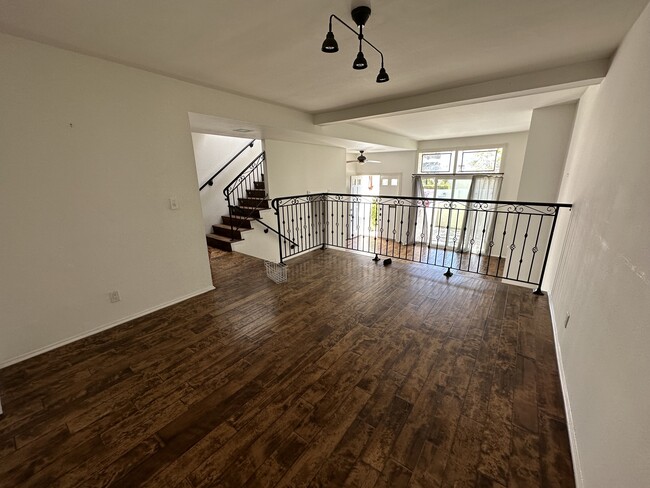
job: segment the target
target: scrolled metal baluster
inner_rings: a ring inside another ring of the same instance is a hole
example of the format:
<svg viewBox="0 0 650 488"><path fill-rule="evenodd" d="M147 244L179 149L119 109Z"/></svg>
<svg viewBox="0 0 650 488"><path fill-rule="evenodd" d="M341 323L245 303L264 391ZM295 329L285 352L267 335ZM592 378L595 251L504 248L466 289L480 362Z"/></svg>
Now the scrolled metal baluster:
<svg viewBox="0 0 650 488"><path fill-rule="evenodd" d="M510 251L510 255L508 261L508 267L505 276L508 277L511 275L509 273L512 262L513 253L516 248L515 242L517 234L521 212L516 209L519 207L515 207L515 211L517 212L517 216L515 224L515 228L513 232L512 242L509 247Z"/></svg>
<svg viewBox="0 0 650 488"><path fill-rule="evenodd" d="M522 248L520 256L518 269L517 272L516 279L519 280L520 273L522 264L523 263L524 251L525 253L527 239L529 234L528 234L530 226L531 219L531 215L529 213L528 218L528 220L524 236L524 240L522 244Z"/></svg>

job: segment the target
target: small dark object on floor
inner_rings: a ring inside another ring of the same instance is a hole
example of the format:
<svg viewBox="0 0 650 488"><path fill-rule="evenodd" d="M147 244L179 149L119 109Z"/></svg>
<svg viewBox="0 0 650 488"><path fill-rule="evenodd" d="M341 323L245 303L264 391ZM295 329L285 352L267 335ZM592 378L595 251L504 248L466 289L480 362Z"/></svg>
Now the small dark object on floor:
<svg viewBox="0 0 650 488"><path fill-rule="evenodd" d="M383 265L386 266L390 265L392 263L392 259L388 258L383 261Z"/></svg>

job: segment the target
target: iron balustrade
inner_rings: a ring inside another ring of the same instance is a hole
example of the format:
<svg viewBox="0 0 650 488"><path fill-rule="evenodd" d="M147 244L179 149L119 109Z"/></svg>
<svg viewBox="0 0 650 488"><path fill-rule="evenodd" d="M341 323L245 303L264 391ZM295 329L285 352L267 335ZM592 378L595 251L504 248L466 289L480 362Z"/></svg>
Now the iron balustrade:
<svg viewBox="0 0 650 488"><path fill-rule="evenodd" d="M293 248L279 238L280 263L285 259L316 248L334 247L374 254L377 261L382 256L418 262L447 268L445 276L452 276L452 269L536 285L535 293L540 294L546 266L558 215L561 208L571 208L571 204L507 201L446 199L320 193L276 198L271 202L277 216L278 232L293 242Z"/></svg>

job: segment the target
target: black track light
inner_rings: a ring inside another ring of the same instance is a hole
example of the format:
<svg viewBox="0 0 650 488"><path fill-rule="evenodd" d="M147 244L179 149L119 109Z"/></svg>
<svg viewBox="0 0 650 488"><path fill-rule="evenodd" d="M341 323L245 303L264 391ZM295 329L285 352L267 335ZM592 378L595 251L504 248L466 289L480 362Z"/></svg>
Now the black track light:
<svg viewBox="0 0 650 488"><path fill-rule="evenodd" d="M366 69L368 65L366 60L363 54L363 52L359 51L352 65L353 69L358 70Z"/></svg>
<svg viewBox="0 0 650 488"><path fill-rule="evenodd" d="M389 81L389 77L384 67L381 67L381 68L377 76L376 81L378 83L383 83Z"/></svg>
<svg viewBox="0 0 650 488"><path fill-rule="evenodd" d="M381 67L376 79L376 83L383 83L388 82L390 78L384 67L384 58L383 54L380 50L364 37L364 27L371 14L371 9L369 4L369 0L352 0L352 6L351 15L355 23L359 30L357 31L337 16L333 14L330 15L329 22L329 28L321 49L326 53L334 53L339 51L337 41L335 40L332 28L332 20L335 19L356 35L359 42L359 50L352 66L354 70L362 70L368 68L368 63L364 56L362 48L364 44L375 50L381 56Z"/></svg>
<svg viewBox="0 0 650 488"><path fill-rule="evenodd" d="M322 51L326 53L333 53L338 52L339 48L336 40L335 40L333 32L330 30L327 34L325 39L322 44Z"/></svg>

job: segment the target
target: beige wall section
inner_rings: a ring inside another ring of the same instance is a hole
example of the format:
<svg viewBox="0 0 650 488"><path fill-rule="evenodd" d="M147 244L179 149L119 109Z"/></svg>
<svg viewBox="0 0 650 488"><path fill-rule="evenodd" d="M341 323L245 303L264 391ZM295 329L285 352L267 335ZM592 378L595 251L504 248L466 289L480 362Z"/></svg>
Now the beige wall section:
<svg viewBox="0 0 650 488"><path fill-rule="evenodd" d="M650 102L650 7L647 7L620 46L607 76L599 89L590 89L581 99L559 199L574 203L567 240L550 294L560 347L560 355L573 423L575 458L580 486L595 488L647 486L650 478L650 425L650 389L647 384L650 373L650 228L648 216L650 205L650 137ZM567 312L571 317L566 329L564 323Z"/></svg>
<svg viewBox="0 0 650 488"><path fill-rule="evenodd" d="M558 195L569 146L573 129L577 104L572 103L534 109L533 111L517 199L521 201L546 202L556 202Z"/></svg>
<svg viewBox="0 0 650 488"><path fill-rule="evenodd" d="M187 113L173 105L171 94L151 83L149 74L2 35L0 46L0 107L0 200L2 219L0 301L0 365L211 288ZM112 290L119 290L122 301L110 304L108 294ZM169 198L176 198L180 208L171 211Z"/></svg>
<svg viewBox="0 0 650 488"><path fill-rule="evenodd" d="M448 139L425 141L419 143L419 152L443 150L447 149L478 148L494 146L505 146L501 170L504 174L500 196L500 200L515 200L517 196L524 160L527 143L528 132L516 132L483 136Z"/></svg>
<svg viewBox="0 0 650 488"><path fill-rule="evenodd" d="M344 192L346 187L345 180L345 152L343 148L288 142L266 139L264 143L266 154L268 176L267 174L268 190L271 198L309 193L332 192Z"/></svg>

